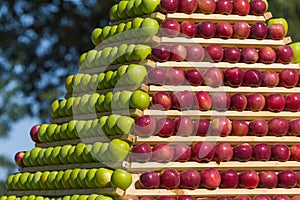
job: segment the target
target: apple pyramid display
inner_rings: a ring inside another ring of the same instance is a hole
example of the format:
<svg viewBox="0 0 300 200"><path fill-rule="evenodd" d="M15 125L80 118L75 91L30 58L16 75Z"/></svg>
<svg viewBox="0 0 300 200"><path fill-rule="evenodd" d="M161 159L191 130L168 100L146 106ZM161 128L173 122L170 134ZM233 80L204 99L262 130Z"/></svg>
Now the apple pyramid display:
<svg viewBox="0 0 300 200"><path fill-rule="evenodd" d="M32 150L16 152L15 159L20 171L9 176L6 182L7 192L0 200L55 200L193 200L198 199L213 200L300 200L300 109L300 42L293 42L288 35L288 25L286 19L273 17L268 11L268 2L263 0L123 0L111 7L109 14L111 21L109 26L94 29L91 34L91 41L96 47L81 55L78 62L79 72L68 77L65 82L66 94L64 99L55 99L50 107L51 122L33 126L29 134L36 145Z"/></svg>

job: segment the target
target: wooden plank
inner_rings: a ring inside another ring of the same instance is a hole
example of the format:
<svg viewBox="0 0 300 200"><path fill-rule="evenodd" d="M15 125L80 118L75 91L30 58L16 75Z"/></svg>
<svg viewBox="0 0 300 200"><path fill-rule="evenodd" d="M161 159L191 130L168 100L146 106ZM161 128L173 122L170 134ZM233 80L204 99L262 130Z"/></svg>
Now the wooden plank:
<svg viewBox="0 0 300 200"><path fill-rule="evenodd" d="M172 92L183 91L188 90L193 92L204 91L211 93L218 92L223 92L231 94L242 93L244 94L259 93L266 95L276 93L280 93L284 95L292 93L300 93L300 87L289 88L281 87L267 88L269 87L243 87L245 86L235 88L227 86L222 86L215 88L207 86L191 86L187 85L183 86L176 86L168 85L158 86L150 85L149 92L151 94L158 92L164 91L167 92Z"/></svg>
<svg viewBox="0 0 300 200"><path fill-rule="evenodd" d="M170 143L174 145L179 144L191 144L197 142L212 142L216 143L225 142L232 144L230 145L235 145L243 143L248 143L254 145L254 144L265 143L272 145L280 143L285 143L283 144L290 145L299 144L300 142L300 137L292 136L279 137L273 136L265 136L261 137L255 136L229 136L225 137L213 136L208 136L204 137L198 136L192 136L186 137L182 136L178 136L162 137L158 136L142 137L136 136L134 143L135 144L149 143L149 144L153 145L163 143Z"/></svg>
<svg viewBox="0 0 300 200"><path fill-rule="evenodd" d="M215 117L226 117L232 120L238 120L236 119L245 120L264 119L266 120L277 117L281 117L286 119L288 120L295 119L300 117L299 112L291 112L287 111L277 112L261 111L257 112L249 111L228 111L220 112L212 110L208 111L190 110L185 111L171 110L164 111L156 110L145 110L143 111L144 115L150 115L156 118L161 117L165 117L167 116L171 118L175 118L179 116L188 116L192 118L193 119L211 119Z"/></svg>
<svg viewBox="0 0 300 200"><path fill-rule="evenodd" d="M148 18L156 19L160 21L161 21L166 19L166 15L163 14L159 12L157 12L150 14L141 16L137 16L135 17ZM135 18L127 18L129 19L114 21L112 24L114 25L122 23L125 23L129 21L131 21Z"/></svg>
<svg viewBox="0 0 300 200"><path fill-rule="evenodd" d="M258 171L269 170L277 171L284 170L300 170L300 163L296 161L289 161L285 162L271 161L266 162L254 161L243 162L233 161L228 162L223 162L219 163L213 162L206 163L190 162L178 162L160 163L154 162L140 163L134 162L130 163L128 167L128 171L132 173L141 173L147 171L161 171L165 169L172 168L176 169L180 171L191 169L198 170L204 170L210 168L215 168L219 170L226 170L233 169L237 171L250 170L254 170Z"/></svg>

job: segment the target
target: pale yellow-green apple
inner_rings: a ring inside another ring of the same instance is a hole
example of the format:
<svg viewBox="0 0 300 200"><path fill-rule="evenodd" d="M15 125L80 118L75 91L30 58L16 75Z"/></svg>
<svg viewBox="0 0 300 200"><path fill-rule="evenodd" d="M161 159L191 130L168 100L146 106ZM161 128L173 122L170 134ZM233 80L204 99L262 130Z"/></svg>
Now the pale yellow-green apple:
<svg viewBox="0 0 300 200"><path fill-rule="evenodd" d="M148 108L150 103L150 99L149 94L139 89L133 92L130 99L130 107L135 109L136 108L142 110L144 110Z"/></svg>
<svg viewBox="0 0 300 200"><path fill-rule="evenodd" d="M122 77L126 74L128 66L129 65L122 65L118 68L117 73L117 75L118 83L115 85L120 86L125 86L126 84L126 77ZM126 54L126 49L125 52Z"/></svg>
<svg viewBox="0 0 300 200"><path fill-rule="evenodd" d="M53 164L50 158L53 150L55 148L51 147L48 147L45 152L44 154L43 161L45 164L46 165L52 165Z"/></svg>
<svg viewBox="0 0 300 200"><path fill-rule="evenodd" d="M285 20L287 19L281 18L272 18L267 21L267 25L276 24L282 24L284 26L285 32L285 37L288 33L288 27L289 29L288 22Z"/></svg>
<svg viewBox="0 0 300 200"><path fill-rule="evenodd" d="M117 58L119 63L125 63L126 61L125 56L128 45L126 44L121 44L118 49Z"/></svg>
<svg viewBox="0 0 300 200"><path fill-rule="evenodd" d="M294 54L294 58L292 62L295 63L300 63L300 42L296 42L288 45L293 49Z"/></svg>
<svg viewBox="0 0 300 200"><path fill-rule="evenodd" d="M90 131L94 138L95 137L99 137L100 135L98 131L99 123L99 119L97 118L95 119L93 119L91 124Z"/></svg>
<svg viewBox="0 0 300 200"><path fill-rule="evenodd" d="M73 195L72 195L70 200L79 200L77 199L81 196L79 194L75 194Z"/></svg>
<svg viewBox="0 0 300 200"><path fill-rule="evenodd" d="M100 28L96 28L92 31L91 35L91 39L93 44L96 46L101 43L101 39L100 37L102 33L102 29Z"/></svg>
<svg viewBox="0 0 300 200"><path fill-rule="evenodd" d="M82 92L80 85L81 84L81 80L84 74L80 73L76 74L75 74L73 78L73 92Z"/></svg>
<svg viewBox="0 0 300 200"><path fill-rule="evenodd" d="M105 128L106 122L108 118L108 116L102 116L101 118L100 116L99 123L99 130L98 128L99 134L100 136L109 134L107 133Z"/></svg>
<svg viewBox="0 0 300 200"><path fill-rule="evenodd" d="M60 153L58 157L61 163L64 164L69 164L68 160L67 159L68 155L69 157L69 150L70 150L72 146L71 144L67 144L63 146L62 147Z"/></svg>
<svg viewBox="0 0 300 200"><path fill-rule="evenodd" d="M107 71L105 74L104 80L103 85L104 83L105 88L112 88L113 86L111 84L111 78L113 74L113 71L109 70L111 71Z"/></svg>
<svg viewBox="0 0 300 200"><path fill-rule="evenodd" d="M84 127L83 129L84 131L80 134L80 138L88 138L93 137L92 133L91 133L90 129L92 122L92 120L89 120L84 123Z"/></svg>
<svg viewBox="0 0 300 200"><path fill-rule="evenodd" d="M101 90L105 89L104 84L105 73L100 73L99 75L97 89Z"/></svg>
<svg viewBox="0 0 300 200"><path fill-rule="evenodd" d="M131 62L135 60L133 58L133 53L136 46L135 44L129 44L126 50L125 58L127 62Z"/></svg>
<svg viewBox="0 0 300 200"><path fill-rule="evenodd" d="M85 162L83 157L84 149L86 148L86 144L82 143L78 143L76 146L74 154L74 160L78 162L79 163L83 163Z"/></svg>
<svg viewBox="0 0 300 200"><path fill-rule="evenodd" d="M142 61L150 57L151 55L152 49L149 45L137 44L134 49L133 54L132 52L132 57L134 61Z"/></svg>
<svg viewBox="0 0 300 200"><path fill-rule="evenodd" d="M120 19L124 19L128 18L128 17L125 11L126 11L126 7L128 3L128 1L120 1L118 5L117 14L118 14L118 18Z"/></svg>
<svg viewBox="0 0 300 200"><path fill-rule="evenodd" d="M81 170L80 168L77 168L73 169L70 175L69 182L72 189L79 189L80 187L78 183L77 182L78 175Z"/></svg>
<svg viewBox="0 0 300 200"><path fill-rule="evenodd" d="M93 49L94 50L89 50L87 53L86 57L83 64L88 68L93 68L97 67L94 62L95 57L97 53L97 50Z"/></svg>
<svg viewBox="0 0 300 200"><path fill-rule="evenodd" d="M46 164L43 159L44 155L46 151L46 148L42 148L39 152L38 156L37 161L39 165L39 166L43 166L46 165Z"/></svg>
<svg viewBox="0 0 300 200"><path fill-rule="evenodd" d="M66 79L65 84L65 88L68 93L72 93L73 91L73 79L74 75L69 75Z"/></svg>
<svg viewBox="0 0 300 200"><path fill-rule="evenodd" d="M113 5L110 9L109 14L110 18L112 21L116 21L120 19L119 18L117 12L118 8L118 4Z"/></svg>
<svg viewBox="0 0 300 200"><path fill-rule="evenodd" d="M54 136L53 137L55 141L60 141L61 139L60 135L61 131L61 125L58 125L55 130Z"/></svg>
<svg viewBox="0 0 300 200"><path fill-rule="evenodd" d="M45 136L47 141L50 142L51 142L55 141L54 137L55 133L55 131L58 125L56 124L49 124L48 128L47 128Z"/></svg>
<svg viewBox="0 0 300 200"><path fill-rule="evenodd" d="M100 95L98 93L94 93L90 95L87 103L87 108L90 114L91 113L96 113L96 104Z"/></svg>
<svg viewBox="0 0 300 200"><path fill-rule="evenodd" d="M84 132L85 122L86 121L80 120L78 121L77 121L75 130L77 138L80 138L83 132Z"/></svg>
<svg viewBox="0 0 300 200"><path fill-rule="evenodd" d="M129 40L135 38L133 34L132 36L132 30L131 32L132 27L132 23L133 25L132 21L128 21L125 26L124 28L124 32L123 30L122 36L124 36L124 39Z"/></svg>
<svg viewBox="0 0 300 200"><path fill-rule="evenodd" d="M92 144L86 144L86 146L83 153L83 157L86 163L90 163L93 162L91 151L93 146Z"/></svg>
<svg viewBox="0 0 300 200"><path fill-rule="evenodd" d="M134 123L134 119L128 116L122 116L119 118L118 119L116 123L116 128L117 134L122 135L127 134L131 134L132 132L133 125Z"/></svg>
<svg viewBox="0 0 300 200"><path fill-rule="evenodd" d="M69 138L75 139L77 138L75 132L76 132L75 128L76 130L76 125L78 121L79 120L73 120L69 121L69 122L67 126L67 129L66 134L67 134Z"/></svg>
<svg viewBox="0 0 300 200"><path fill-rule="evenodd" d="M143 33L141 29L142 23L144 20L144 18L138 17L137 17L133 19L132 23L132 27L130 31L132 35L134 35L136 37L140 37L144 34Z"/></svg>
<svg viewBox="0 0 300 200"><path fill-rule="evenodd" d="M6 186L8 190L13 190L13 188L12 183L15 175L13 174L11 174L11 176L10 174L6 180Z"/></svg>
<svg viewBox="0 0 300 200"><path fill-rule="evenodd" d="M29 190L33 190L34 188L32 184L34 177L34 173L30 173L30 175L28 176L26 185L28 189Z"/></svg>
<svg viewBox="0 0 300 200"><path fill-rule="evenodd" d="M35 147L31 150L29 158L29 163L30 161L31 166L38 166L38 155L42 148L39 147Z"/></svg>
<svg viewBox="0 0 300 200"><path fill-rule="evenodd" d="M40 180L43 173L41 171L37 171L34 173L34 177L33 180L32 185L35 190L37 190L41 189L40 184Z"/></svg>
<svg viewBox="0 0 300 200"><path fill-rule="evenodd" d="M94 169L89 169L86 175L85 179L84 179L87 186L87 187L92 189L97 187L97 186L94 181L95 174L97 171L97 169L93 168Z"/></svg>
<svg viewBox="0 0 300 200"><path fill-rule="evenodd" d="M118 61L118 57L117 52L118 54L118 48L120 47L113 47L110 54L109 59L110 63L113 65L120 63Z"/></svg>
<svg viewBox="0 0 300 200"><path fill-rule="evenodd" d="M125 39L123 32L125 28L126 24L127 23L122 22L120 23L119 23L117 28L115 38L116 36L116 40L120 42L120 41L124 41Z"/></svg>
<svg viewBox="0 0 300 200"><path fill-rule="evenodd" d="M158 33L159 27L160 26L157 20L150 18L145 18L141 24L142 34L143 36L147 36L156 35Z"/></svg>
<svg viewBox="0 0 300 200"><path fill-rule="evenodd" d="M97 101L96 106L96 110L99 112L104 112L105 110L104 106L105 96L104 94L100 94L100 95Z"/></svg>
<svg viewBox="0 0 300 200"><path fill-rule="evenodd" d="M52 164L53 163L54 165L58 165L61 164L59 157L60 152L62 147L60 146L55 146L52 151L51 154L50 159Z"/></svg>
<svg viewBox="0 0 300 200"><path fill-rule="evenodd" d="M120 91L116 91L118 92L114 92L114 94L111 104L111 108L113 111L116 110L120 110L119 104L118 104L120 96L122 92Z"/></svg>
<svg viewBox="0 0 300 200"><path fill-rule="evenodd" d="M111 103L113 96L113 92L109 92L105 94L104 105L105 111L111 111Z"/></svg>
<svg viewBox="0 0 300 200"><path fill-rule="evenodd" d="M109 161L109 159L105 153L107 151L109 143L103 143L101 146L99 153L96 155L99 155L99 158L102 163L110 162Z"/></svg>
<svg viewBox="0 0 300 200"><path fill-rule="evenodd" d="M97 187L101 188L105 188L110 187L111 177L113 173L113 171L109 169L104 168L100 168L96 171L94 179L94 183L95 183Z"/></svg>
<svg viewBox="0 0 300 200"><path fill-rule="evenodd" d="M84 74L81 80L80 86L82 91L89 91L90 89L90 88L89 84L91 79L91 75L89 74Z"/></svg>
<svg viewBox="0 0 300 200"><path fill-rule="evenodd" d="M121 94L120 94L118 103L120 108L121 109L123 110L131 108L130 107L130 100L133 92L132 91L124 90L124 92L123 90Z"/></svg>
<svg viewBox="0 0 300 200"><path fill-rule="evenodd" d="M129 85L138 85L144 82L147 76L147 72L146 68L142 65L134 64L130 64L127 69L126 74L126 80Z"/></svg>
<svg viewBox="0 0 300 200"><path fill-rule="evenodd" d="M81 169L78 174L77 181L77 182L81 189L82 188L87 188L87 186L85 180L88 170L86 169Z"/></svg>
<svg viewBox="0 0 300 200"><path fill-rule="evenodd" d="M113 173L111 177L111 183L113 187L123 189L121 190L126 190L132 183L132 175L128 172L122 169L116 169Z"/></svg>
<svg viewBox="0 0 300 200"><path fill-rule="evenodd" d="M11 185L12 186L12 190L21 190L21 188L20 188L18 183L19 183L20 180L19 180L22 174L21 173L18 173L14 174Z"/></svg>
<svg viewBox="0 0 300 200"><path fill-rule="evenodd" d="M111 53L112 49L112 47L107 47L103 49L102 52L101 58L103 63L103 65L104 65L106 66L111 64L109 60L109 57Z"/></svg>
<svg viewBox="0 0 300 200"><path fill-rule="evenodd" d="M49 124L44 124L40 125L38 132L38 137L39 141L44 143L47 142L46 137L47 131L47 127L48 129Z"/></svg>
<svg viewBox="0 0 300 200"><path fill-rule="evenodd" d="M65 110L66 100L64 99L59 101L59 105L58 112L59 116L64 117L66 116L66 108Z"/></svg>
<svg viewBox="0 0 300 200"><path fill-rule="evenodd" d="M41 176L40 179L40 186L42 190L44 190L48 189L47 183L47 179L50 173L50 171L43 171Z"/></svg>
<svg viewBox="0 0 300 200"><path fill-rule="evenodd" d="M72 146L69 150L68 152L69 156L68 154L67 159L68 163L75 164L76 162L73 155L75 151L76 146Z"/></svg>
<svg viewBox="0 0 300 200"><path fill-rule="evenodd" d="M96 55L94 61L94 65L97 67L103 66L102 54L102 50L99 50Z"/></svg>
<svg viewBox="0 0 300 200"><path fill-rule="evenodd" d="M160 7L160 0L142 0L141 4L142 10L145 14L149 14L159 11Z"/></svg>
<svg viewBox="0 0 300 200"><path fill-rule="evenodd" d="M67 116L72 116L73 114L73 109L72 111L73 107L73 103L75 99L74 97L71 97L67 99L66 103L65 107L66 105L66 112Z"/></svg>
<svg viewBox="0 0 300 200"><path fill-rule="evenodd" d="M108 150L111 160L116 162L119 161L124 161L128 155L129 152L131 148L129 144L127 142L120 139L114 139L109 143Z"/></svg>
<svg viewBox="0 0 300 200"><path fill-rule="evenodd" d="M64 189L70 189L72 188L69 182L71 174L73 170L72 169L68 169L66 170L65 170L63 175L62 178L61 182L63 186Z"/></svg>
<svg viewBox="0 0 300 200"><path fill-rule="evenodd" d="M97 194L90 194L87 200L94 200L100 195Z"/></svg>
<svg viewBox="0 0 300 200"><path fill-rule="evenodd" d="M59 189L61 188L57 188L55 182L55 180L58 174L58 171L51 171L47 178L46 184L47 186L47 188L52 189Z"/></svg>
<svg viewBox="0 0 300 200"><path fill-rule="evenodd" d="M27 190L28 188L27 186L28 178L30 175L30 173L29 172L26 172L22 173L19 179L18 186L20 188L22 189L20 190Z"/></svg>
<svg viewBox="0 0 300 200"><path fill-rule="evenodd" d="M59 106L59 100L55 100L51 105L50 112L51 112L51 116L55 118L58 118L59 116L58 112Z"/></svg>
<svg viewBox="0 0 300 200"><path fill-rule="evenodd" d="M85 59L87 55L86 51L85 53L81 54L81 56L79 58L78 62L78 66L80 66L82 68L86 68L83 64Z"/></svg>
<svg viewBox="0 0 300 200"><path fill-rule="evenodd" d="M118 119L119 118L122 116L114 114L112 115L111 115L107 118L105 128L109 136L110 135L117 135L116 126L116 122Z"/></svg>
<svg viewBox="0 0 300 200"><path fill-rule="evenodd" d="M95 74L91 75L91 78L89 86L91 91L96 91L97 89L98 84L99 76L98 74Z"/></svg>
<svg viewBox="0 0 300 200"><path fill-rule="evenodd" d="M79 108L80 106L81 97L75 97L74 101L73 102L72 108L72 112L74 115L81 114L81 112Z"/></svg>
<svg viewBox="0 0 300 200"><path fill-rule="evenodd" d="M79 108L80 112L86 114L84 113L88 113L87 105L89 98L90 94L85 94L82 96L81 97L79 105Z"/></svg>
<svg viewBox="0 0 300 200"><path fill-rule="evenodd" d="M114 200L112 198L107 196L101 195L100 195L95 199L98 200Z"/></svg>
<svg viewBox="0 0 300 200"><path fill-rule="evenodd" d="M98 153L100 152L100 149L103 143L101 142L95 142L92 146L91 153L93 161L97 162L98 161L100 160L99 157Z"/></svg>

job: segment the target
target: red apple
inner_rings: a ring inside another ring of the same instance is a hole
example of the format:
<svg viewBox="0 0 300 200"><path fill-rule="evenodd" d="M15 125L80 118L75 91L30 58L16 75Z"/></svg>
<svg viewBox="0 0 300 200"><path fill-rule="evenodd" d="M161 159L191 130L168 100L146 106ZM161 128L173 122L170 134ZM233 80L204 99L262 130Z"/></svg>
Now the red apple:
<svg viewBox="0 0 300 200"><path fill-rule="evenodd" d="M169 118L161 118L157 120L156 127L156 134L162 137L168 137L172 135L175 131L175 124L174 120L173 120Z"/></svg>
<svg viewBox="0 0 300 200"><path fill-rule="evenodd" d="M161 0L160 3L160 10L164 13L173 13L177 11L178 10L179 0Z"/></svg>
<svg viewBox="0 0 300 200"><path fill-rule="evenodd" d="M267 7L266 3L262 0L251 0L250 5L250 14L252 14L257 16L261 16L262 15L266 12L267 8Z"/></svg>
<svg viewBox="0 0 300 200"><path fill-rule="evenodd" d="M243 161L241 162L248 161L251 159L253 151L251 145L247 144L249 143L244 143L239 145L238 145L233 148L234 154L234 158L238 161Z"/></svg>
<svg viewBox="0 0 300 200"><path fill-rule="evenodd" d="M153 197L148 196L144 196L139 199L141 200L155 200L155 198Z"/></svg>
<svg viewBox="0 0 300 200"><path fill-rule="evenodd" d="M198 142L194 144L193 144L191 148L192 154L192 160L199 162L203 161L207 161L208 162L212 160L214 156L215 152L215 148L213 144L205 142Z"/></svg>
<svg viewBox="0 0 300 200"><path fill-rule="evenodd" d="M283 25L278 23L279 24L271 24L267 26L268 36L268 38L275 40L280 40L284 38L285 34L285 29Z"/></svg>
<svg viewBox="0 0 300 200"><path fill-rule="evenodd" d="M273 196L272 200L290 200L290 198L288 196L284 195L276 195L274 196Z"/></svg>
<svg viewBox="0 0 300 200"><path fill-rule="evenodd" d="M262 81L262 73L259 71L255 69L249 69L244 72L244 84L247 86L253 87L257 87L261 85Z"/></svg>
<svg viewBox="0 0 300 200"><path fill-rule="evenodd" d="M276 87L279 83L279 76L277 72L273 71L267 71L262 74L263 78L262 79L262 86L267 87Z"/></svg>
<svg viewBox="0 0 300 200"><path fill-rule="evenodd" d="M277 176L278 176L278 186L284 188L294 188L297 184L297 176L295 172L291 170L283 170L285 171L280 171Z"/></svg>
<svg viewBox="0 0 300 200"><path fill-rule="evenodd" d="M160 184L160 178L158 173L153 171L149 172L145 172L140 175L139 182L142 187L142 188L147 189L155 189L159 188Z"/></svg>
<svg viewBox="0 0 300 200"><path fill-rule="evenodd" d="M175 161L180 162L185 162L190 160L191 156L191 148L185 144L177 144L174 148L175 153L174 156Z"/></svg>
<svg viewBox="0 0 300 200"><path fill-rule="evenodd" d="M268 131L268 124L266 120L262 119L256 119L258 120L254 120L249 123L249 134L255 136L263 136L267 135Z"/></svg>
<svg viewBox="0 0 300 200"><path fill-rule="evenodd" d="M198 86L202 85L203 81L203 77L202 72L197 69L190 69L192 70L187 70L185 73L185 77L188 82L191 86Z"/></svg>
<svg viewBox="0 0 300 200"><path fill-rule="evenodd" d="M295 136L299 136L300 134L300 119L295 119L290 121L289 122L289 134Z"/></svg>
<svg viewBox="0 0 300 200"><path fill-rule="evenodd" d="M248 134L249 128L249 127L246 121L242 120L235 120L233 121L232 122L232 128L231 135L234 136L246 136Z"/></svg>
<svg viewBox="0 0 300 200"><path fill-rule="evenodd" d="M273 171L261 171L259 174L259 187L264 188L275 188L277 186L278 180L276 173Z"/></svg>
<svg viewBox="0 0 300 200"><path fill-rule="evenodd" d="M241 39L245 39L249 37L250 33L250 25L249 27L248 23L244 22L237 22L233 24L233 37L236 38Z"/></svg>
<svg viewBox="0 0 300 200"><path fill-rule="evenodd" d="M186 47L180 44L174 44L176 45L172 45L170 49L170 55L169 60L172 61L184 61L186 59L187 53Z"/></svg>
<svg viewBox="0 0 300 200"><path fill-rule="evenodd" d="M206 169L201 172L201 186L207 189L213 189L218 188L221 182L221 177L219 171L214 168L208 168L210 169Z"/></svg>
<svg viewBox="0 0 300 200"><path fill-rule="evenodd" d="M41 124L36 124L38 125L33 126L30 131L30 136L33 141L37 143L41 143L40 142L38 138L38 132L40 125Z"/></svg>
<svg viewBox="0 0 300 200"><path fill-rule="evenodd" d="M271 150L270 146L264 143L260 143L262 144L257 144L253 146L253 156L254 160L259 161L266 161L270 160L272 151Z"/></svg>
<svg viewBox="0 0 300 200"><path fill-rule="evenodd" d="M158 68L154 68L150 70L148 74L148 81L150 84L159 85L164 85L164 84L166 80L166 74L165 70Z"/></svg>
<svg viewBox="0 0 300 200"><path fill-rule="evenodd" d="M199 187L201 179L201 177L198 171L191 169L190 170L186 170L180 173L180 188L187 189L197 189Z"/></svg>
<svg viewBox="0 0 300 200"><path fill-rule="evenodd" d="M221 46L216 44L217 45L214 44L207 46L206 49L205 49L208 54L206 59L209 60L216 62L218 62L222 61L223 57L223 50Z"/></svg>
<svg viewBox="0 0 300 200"><path fill-rule="evenodd" d="M244 77L244 73L242 69L238 67L228 68L224 73L224 78L225 84L230 86L233 87L240 87L243 82Z"/></svg>
<svg viewBox="0 0 300 200"><path fill-rule="evenodd" d="M180 30L183 35L183 36L187 37L192 38L196 35L197 31L197 27L194 22L190 21L183 21L180 26Z"/></svg>
<svg viewBox="0 0 300 200"><path fill-rule="evenodd" d="M289 127L288 122L286 119L282 118L271 118L273 119L269 120L268 125L269 129L269 133L268 134L272 136L285 136L288 132Z"/></svg>
<svg viewBox="0 0 300 200"><path fill-rule="evenodd" d="M169 60L170 52L170 48L168 46L164 45L159 45L152 48L152 59L155 61L160 62L164 62Z"/></svg>
<svg viewBox="0 0 300 200"><path fill-rule="evenodd" d="M203 76L204 80L204 83L208 86L214 87L218 87L222 85L224 80L224 76L222 70L219 69L215 67L210 67L212 68L209 68L205 71Z"/></svg>
<svg viewBox="0 0 300 200"><path fill-rule="evenodd" d="M259 177L256 171L252 170L246 170L248 171L244 171L239 174L239 183L240 187L249 189L253 189L257 187L259 183Z"/></svg>
<svg viewBox="0 0 300 200"><path fill-rule="evenodd" d="M233 28L231 24L227 22L219 22L216 26L216 36L220 38L226 39L230 38L233 34Z"/></svg>
<svg viewBox="0 0 300 200"><path fill-rule="evenodd" d="M210 14L214 13L214 12L216 8L216 2L213 0L198 0L198 5L197 12L203 13L206 14Z"/></svg>
<svg viewBox="0 0 300 200"><path fill-rule="evenodd" d="M152 151L151 146L147 143L143 143L132 147L131 151L130 156L131 161L136 162L147 162L151 159L152 155Z"/></svg>
<svg viewBox="0 0 300 200"><path fill-rule="evenodd" d="M231 99L229 95L230 94L224 93L213 93L211 94L212 104L212 109L219 111L224 111L229 109L231 103Z"/></svg>
<svg viewBox="0 0 300 200"><path fill-rule="evenodd" d="M220 173L221 177L221 182L220 187L223 188L237 188L239 183L238 184L238 179L239 179L238 175L236 171L232 169L230 169L225 171L224 171Z"/></svg>
<svg viewBox="0 0 300 200"><path fill-rule="evenodd" d="M256 63L258 61L259 57L259 55L257 51L254 47L251 47L247 46L249 47L245 47L242 49L241 56L241 61L245 63L251 64L252 63Z"/></svg>
<svg viewBox="0 0 300 200"><path fill-rule="evenodd" d="M289 46L287 45L283 45L285 46L280 46L275 49L276 54L277 58L277 62L280 63L287 64L291 63L294 58L294 53L293 49Z"/></svg>
<svg viewBox="0 0 300 200"><path fill-rule="evenodd" d="M216 28L214 23L210 21L204 21L200 23L197 26L197 36L199 36L199 37L207 39L211 38L215 36Z"/></svg>
<svg viewBox="0 0 300 200"><path fill-rule="evenodd" d="M266 195L257 195L253 197L253 200L272 200L270 196Z"/></svg>
<svg viewBox="0 0 300 200"><path fill-rule="evenodd" d="M215 153L214 160L218 162L230 161L232 159L233 155L233 150L230 144L228 143L217 143L219 144L215 145Z"/></svg>
<svg viewBox="0 0 300 200"><path fill-rule="evenodd" d="M236 196L233 200L251 200L251 197L244 195L240 195Z"/></svg>
<svg viewBox="0 0 300 200"><path fill-rule="evenodd" d="M135 195L123 195L125 196L121 196L116 199L117 200L139 200L139 198Z"/></svg>
<svg viewBox="0 0 300 200"><path fill-rule="evenodd" d="M293 159L291 160L300 161L300 144L297 144L293 145L290 149L291 156L289 156Z"/></svg>
<svg viewBox="0 0 300 200"><path fill-rule="evenodd" d="M205 53L204 48L199 45L191 45L193 46L188 46L187 49L187 55L186 60L188 61L201 62L203 60Z"/></svg>
<svg viewBox="0 0 300 200"><path fill-rule="evenodd" d="M231 107L233 110L240 111L244 111L246 109L247 103L247 97L243 94L233 94L235 95L231 96Z"/></svg>
<svg viewBox="0 0 300 200"><path fill-rule="evenodd" d="M266 109L272 112L279 112L284 110L285 106L285 99L283 95L279 94L271 94L266 97Z"/></svg>
<svg viewBox="0 0 300 200"><path fill-rule="evenodd" d="M231 131L232 128L231 123L229 119L225 117L219 117L212 119L209 129L209 135L220 136L224 137L229 135Z"/></svg>
<svg viewBox="0 0 300 200"><path fill-rule="evenodd" d="M268 64L274 63L276 60L276 54L275 50L274 50L270 47L264 47L259 50L259 62L263 63Z"/></svg>
<svg viewBox="0 0 300 200"><path fill-rule="evenodd" d="M176 200L176 197L170 196L160 196L156 199L159 200Z"/></svg>
<svg viewBox="0 0 300 200"><path fill-rule="evenodd" d="M299 77L297 72L293 69L285 69L281 71L279 75L280 79L280 84L281 86L289 88L294 87L296 86L299 80Z"/></svg>
<svg viewBox="0 0 300 200"><path fill-rule="evenodd" d="M265 23L261 22L257 22L253 24L250 28L250 37L256 39L261 40L266 38L267 34L267 27Z"/></svg>
<svg viewBox="0 0 300 200"><path fill-rule="evenodd" d="M215 199L216 200L232 200L231 197L227 196L220 196Z"/></svg>
<svg viewBox="0 0 300 200"><path fill-rule="evenodd" d="M146 115L139 117L135 119L134 130L135 135L142 136L150 136L154 134L156 127L156 120L150 116Z"/></svg>
<svg viewBox="0 0 300 200"><path fill-rule="evenodd" d="M191 136L193 133L194 127L193 122L190 117L186 116L181 116L175 119L175 134L178 136Z"/></svg>
<svg viewBox="0 0 300 200"><path fill-rule="evenodd" d="M297 177L297 183L296 185L299 189L300 185L300 171L299 171L296 173Z"/></svg>
<svg viewBox="0 0 300 200"><path fill-rule="evenodd" d="M272 156L274 160L282 162L288 161L290 157L290 151L288 146L284 144L277 144L273 146L271 150L272 150Z"/></svg>
<svg viewBox="0 0 300 200"><path fill-rule="evenodd" d="M188 14L190 14L196 11L198 5L197 0L180 0L179 3L178 11L181 12Z"/></svg>
<svg viewBox="0 0 300 200"><path fill-rule="evenodd" d="M216 13L220 14L224 14L228 15L232 13L233 9L233 3L229 0L218 0L216 3Z"/></svg>
<svg viewBox="0 0 300 200"><path fill-rule="evenodd" d="M166 72L167 78L166 83L172 85L182 85L184 83L185 79L185 74L183 70L181 68L173 67L174 68L169 68Z"/></svg>
<svg viewBox="0 0 300 200"><path fill-rule="evenodd" d="M241 54L241 52L239 48L235 47L230 47L224 50L224 52L223 61L232 63L236 63L240 60Z"/></svg>
<svg viewBox="0 0 300 200"><path fill-rule="evenodd" d="M196 199L192 196L188 195L181 195L177 197L177 200L194 200Z"/></svg>
<svg viewBox="0 0 300 200"><path fill-rule="evenodd" d="M233 13L244 16L244 15L248 15L250 12L250 2L249 4L248 0L234 0L233 3Z"/></svg>
<svg viewBox="0 0 300 200"><path fill-rule="evenodd" d="M175 189L179 187L180 183L180 173L175 169L165 169L167 170L163 170L160 175L160 187L166 189Z"/></svg>
<svg viewBox="0 0 300 200"><path fill-rule="evenodd" d="M151 102L152 106L154 109L165 110L169 110L171 108L172 104L172 99L171 95L165 92L155 92L157 93L153 94Z"/></svg>
<svg viewBox="0 0 300 200"><path fill-rule="evenodd" d="M195 128L194 132L195 132L197 136L206 136L208 132L210 125L210 121L202 119L198 119L200 120L195 120L194 125L194 130Z"/></svg>
<svg viewBox="0 0 300 200"><path fill-rule="evenodd" d="M152 160L156 162L169 162L173 160L174 154L174 148L172 147L168 144L156 144L152 149Z"/></svg>
<svg viewBox="0 0 300 200"><path fill-rule="evenodd" d="M200 91L195 94L195 97L197 104L195 107L200 110L202 111L206 111L211 109L212 103L210 95L206 92L202 91Z"/></svg>
<svg viewBox="0 0 300 200"><path fill-rule="evenodd" d="M15 162L18 166L22 168L22 167L26 167L25 166L23 162L23 158L25 154L25 151L19 151L21 152L17 152L14 157Z"/></svg>
<svg viewBox="0 0 300 200"><path fill-rule="evenodd" d="M262 94L256 93L254 93L247 96L247 109L253 111L260 111L264 108L265 104L265 98Z"/></svg>
<svg viewBox="0 0 300 200"><path fill-rule="evenodd" d="M181 91L172 93L172 106L174 109L181 110L189 110L193 107L194 103L194 97L191 91L185 90L186 91Z"/></svg>
<svg viewBox="0 0 300 200"><path fill-rule="evenodd" d="M171 19L167 19L162 22L160 30L160 34L163 36L170 37L177 37L180 33L180 24L175 20Z"/></svg>

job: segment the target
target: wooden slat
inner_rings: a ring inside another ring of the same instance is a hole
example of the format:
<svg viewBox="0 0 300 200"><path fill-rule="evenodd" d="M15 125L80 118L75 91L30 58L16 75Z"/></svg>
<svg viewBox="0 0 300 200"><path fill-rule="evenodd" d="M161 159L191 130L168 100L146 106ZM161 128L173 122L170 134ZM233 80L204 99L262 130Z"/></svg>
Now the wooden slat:
<svg viewBox="0 0 300 200"><path fill-rule="evenodd" d="M166 15L163 14L159 12L157 12L150 14L141 16L137 16L137 17L146 18L151 18L156 19L160 21L164 20L166 19ZM127 18L129 19L114 21L112 24L114 25L122 23L122 22L125 23L129 21L131 21L135 18Z"/></svg>

